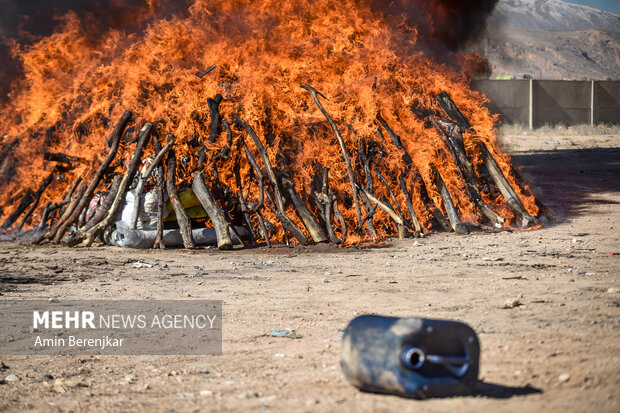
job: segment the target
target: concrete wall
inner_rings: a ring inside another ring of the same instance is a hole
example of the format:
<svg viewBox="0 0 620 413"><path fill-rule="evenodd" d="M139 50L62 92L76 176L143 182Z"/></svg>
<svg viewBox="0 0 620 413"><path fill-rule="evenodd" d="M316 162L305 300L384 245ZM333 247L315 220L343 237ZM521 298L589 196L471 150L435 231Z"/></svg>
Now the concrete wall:
<svg viewBox="0 0 620 413"><path fill-rule="evenodd" d="M474 89L484 93L491 100L488 106L492 113L499 114L502 122L506 124L522 124L527 125L529 117L529 91L530 85L528 80L487 81L476 81L471 85Z"/></svg>
<svg viewBox="0 0 620 413"><path fill-rule="evenodd" d="M545 80L482 80L471 83L473 88L486 94L491 101L488 106L492 112L500 115L500 120L505 124L519 123L532 127L538 127L547 124L553 125L560 124L566 125L608 123L620 123L620 81L567 81Z"/></svg>
<svg viewBox="0 0 620 413"><path fill-rule="evenodd" d="M620 81L597 81L595 84L595 101L598 103L595 105L594 118L594 123L620 123Z"/></svg>

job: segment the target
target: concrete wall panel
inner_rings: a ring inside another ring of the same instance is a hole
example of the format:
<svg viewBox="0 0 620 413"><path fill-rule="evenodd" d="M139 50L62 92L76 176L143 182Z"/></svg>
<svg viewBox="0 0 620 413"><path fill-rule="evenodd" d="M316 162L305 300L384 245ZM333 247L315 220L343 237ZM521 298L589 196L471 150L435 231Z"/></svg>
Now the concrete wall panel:
<svg viewBox="0 0 620 413"><path fill-rule="evenodd" d="M486 94L490 101L487 105L492 112L500 115L500 121L505 124L518 124L529 125L530 119L534 128L547 124L554 125L560 124L569 125L597 123L611 123L620 124L620 81L584 81L532 80L532 94L530 98L530 80L480 80L472 82L472 88Z"/></svg>
<svg viewBox="0 0 620 413"><path fill-rule="evenodd" d="M529 80L479 80L472 82L472 88L483 93L491 100L487 105L491 112L500 115L500 122L507 124L528 124L529 108Z"/></svg>
<svg viewBox="0 0 620 413"><path fill-rule="evenodd" d="M620 124L620 81L597 81L595 84L595 100L597 108L595 111L595 122Z"/></svg>
<svg viewBox="0 0 620 413"><path fill-rule="evenodd" d="M545 80L534 81L533 90L534 95L533 100L533 121L534 127L542 126L546 124L554 125L559 124L569 125L574 124L590 124L591 94L591 81L567 81Z"/></svg>

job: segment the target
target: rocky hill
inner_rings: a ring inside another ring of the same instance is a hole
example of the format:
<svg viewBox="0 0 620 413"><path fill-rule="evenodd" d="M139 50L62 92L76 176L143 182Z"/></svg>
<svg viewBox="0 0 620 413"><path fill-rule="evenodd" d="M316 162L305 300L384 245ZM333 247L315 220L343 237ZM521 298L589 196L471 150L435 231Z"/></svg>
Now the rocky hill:
<svg viewBox="0 0 620 413"><path fill-rule="evenodd" d="M469 49L487 56L492 70L492 78L498 76L514 76L521 79L525 74L540 79L603 80L620 80L620 16L588 7L571 4L556 0L500 0L491 18L485 35Z"/></svg>

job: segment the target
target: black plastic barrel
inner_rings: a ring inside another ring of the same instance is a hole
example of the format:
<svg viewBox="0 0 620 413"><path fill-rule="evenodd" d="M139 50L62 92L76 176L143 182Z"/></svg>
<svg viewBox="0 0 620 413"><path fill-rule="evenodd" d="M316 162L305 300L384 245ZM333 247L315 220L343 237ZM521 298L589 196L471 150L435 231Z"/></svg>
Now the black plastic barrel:
<svg viewBox="0 0 620 413"><path fill-rule="evenodd" d="M407 397L421 399L432 397L445 397L470 394L475 387L478 378L480 350L479 342L474 330L464 323L454 321L417 318L397 318L372 315L365 315L353 319L344 331L341 353L341 367L348 381L356 387L364 391L391 394Z"/></svg>

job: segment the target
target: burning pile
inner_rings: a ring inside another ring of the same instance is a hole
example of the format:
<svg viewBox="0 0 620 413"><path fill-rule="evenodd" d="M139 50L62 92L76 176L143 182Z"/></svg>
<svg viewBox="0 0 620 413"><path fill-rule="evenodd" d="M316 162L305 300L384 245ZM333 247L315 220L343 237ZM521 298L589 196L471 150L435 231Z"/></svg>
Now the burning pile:
<svg viewBox="0 0 620 413"><path fill-rule="evenodd" d="M13 44L13 52L21 60L24 75L14 80L0 115L0 140L1 230L18 230L38 226L34 240L89 245L97 239L109 239L110 231L135 231L145 207L144 192L153 197L155 246L163 246L164 229L178 225L185 247L193 248L196 228L214 227L219 248L232 248L233 240L253 244L294 240L351 244L394 236L422 236L435 229L464 233L474 229L536 226L542 207L495 144L494 119L483 105L486 97L468 89L469 78L480 64L480 58L451 52L442 64L427 55L441 44L447 52L460 34L452 31L453 1L402 0L383 7L382 2L356 0L281 2L270 0L195 0L185 12L161 17L161 4L150 1L137 12L136 31L112 27L92 35L84 18L69 12L55 33L29 45ZM422 17L401 12L415 6ZM98 198L99 208L90 207ZM418 31L426 21L426 32ZM394 3L402 6L394 13Z"/></svg>

